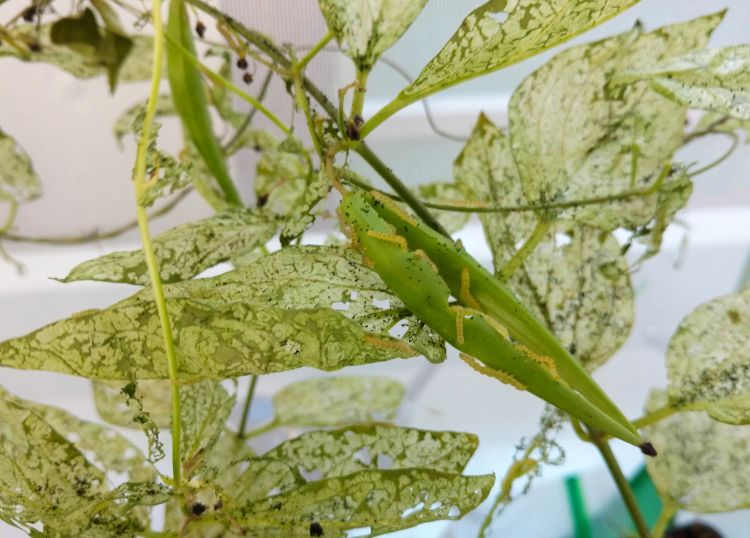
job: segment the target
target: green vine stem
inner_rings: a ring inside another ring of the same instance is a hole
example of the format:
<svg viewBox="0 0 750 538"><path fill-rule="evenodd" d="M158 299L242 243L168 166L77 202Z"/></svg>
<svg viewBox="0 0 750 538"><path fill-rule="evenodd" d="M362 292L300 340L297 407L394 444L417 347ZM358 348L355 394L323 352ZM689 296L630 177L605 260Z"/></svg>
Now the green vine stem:
<svg viewBox="0 0 750 538"><path fill-rule="evenodd" d="M150 234L147 210L143 203L144 196L152 185L146 178L147 151L152 131L152 123L155 116L162 71L162 61L164 45L164 35L161 17L161 0L153 0L152 9L152 23L154 28L153 51L153 67L150 92L142 131L137 150L134 178L134 184L137 207L137 221L156 305L161 325L168 364L171 392L171 408L172 460L174 487L181 488L181 463L180 450L181 428L180 395L176 352L159 270Z"/></svg>
<svg viewBox="0 0 750 538"><path fill-rule="evenodd" d="M255 375L250 376L250 381L246 397L243 408L241 421L237 435L241 438L244 437L247 424L252 401L253 400L255 391L259 376Z"/></svg>
<svg viewBox="0 0 750 538"><path fill-rule="evenodd" d="M665 532L670 523L679 508L672 502L666 502L663 507L658 519L654 526L652 533L653 538L663 538Z"/></svg>
<svg viewBox="0 0 750 538"><path fill-rule="evenodd" d="M369 74L369 70L357 69L356 76L356 83L354 87L354 93L352 101L352 106L350 116L354 120L358 115L361 119L363 113L365 94L366 93L367 81Z"/></svg>
<svg viewBox="0 0 750 538"><path fill-rule="evenodd" d="M617 487L621 497L632 519L637 531L639 538L650 538L650 531L638 506L637 501L609 445L608 441L596 432L591 432L590 437L591 441L599 451Z"/></svg>
<svg viewBox="0 0 750 538"><path fill-rule="evenodd" d="M252 106L251 108L241 125L236 130L230 139L223 145L223 149L225 152L229 152L233 150L234 145L238 143L243 135L251 124L258 109ZM273 74L273 72L269 70L265 76L258 94L256 98L258 102L263 102L270 84Z"/></svg>
<svg viewBox="0 0 750 538"><path fill-rule="evenodd" d="M317 44L312 47L302 59L298 62L296 66L298 70L302 71L317 54L333 39L334 35L332 32L328 32Z"/></svg>
<svg viewBox="0 0 750 538"><path fill-rule="evenodd" d="M690 173L690 177L694 177L712 169L723 162L733 154L739 143L739 138L736 133L726 132L716 133L718 134L722 134L731 138L732 139L732 143L728 149L719 157L710 163Z"/></svg>

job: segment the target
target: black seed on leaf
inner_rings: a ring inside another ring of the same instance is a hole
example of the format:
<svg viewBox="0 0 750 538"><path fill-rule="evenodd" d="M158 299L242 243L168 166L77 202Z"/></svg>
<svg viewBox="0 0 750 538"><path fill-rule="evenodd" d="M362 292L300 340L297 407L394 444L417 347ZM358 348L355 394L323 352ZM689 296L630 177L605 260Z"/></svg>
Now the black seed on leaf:
<svg viewBox="0 0 750 538"><path fill-rule="evenodd" d="M248 68L248 64L247 60L243 57L237 60L236 65L238 68L244 70Z"/></svg>
<svg viewBox="0 0 750 538"><path fill-rule="evenodd" d="M247 83L245 84L250 84L252 83L254 79L252 74L246 72L243 76L243 82Z"/></svg>
<svg viewBox="0 0 750 538"><path fill-rule="evenodd" d="M194 515L199 516L206 511L206 506L199 502L196 502L192 505L191 510Z"/></svg>
<svg viewBox="0 0 750 538"><path fill-rule="evenodd" d="M310 524L309 535L312 537L319 537L324 535L324 532L322 527L319 522L314 522Z"/></svg>
<svg viewBox="0 0 750 538"><path fill-rule="evenodd" d="M638 447L640 448L642 453L648 456L654 457L658 455L656 450L650 442L645 442Z"/></svg>
<svg viewBox="0 0 750 538"><path fill-rule="evenodd" d="M195 30L197 34L200 38L203 38L205 34L206 27L202 22L198 21L195 26Z"/></svg>

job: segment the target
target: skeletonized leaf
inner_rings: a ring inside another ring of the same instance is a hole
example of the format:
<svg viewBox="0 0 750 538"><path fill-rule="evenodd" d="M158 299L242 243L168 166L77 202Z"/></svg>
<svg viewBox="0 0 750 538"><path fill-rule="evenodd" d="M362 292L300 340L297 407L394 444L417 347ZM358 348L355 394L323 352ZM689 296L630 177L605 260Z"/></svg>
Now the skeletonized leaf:
<svg viewBox="0 0 750 538"><path fill-rule="evenodd" d="M711 419L704 412L681 412L660 421L644 430L647 437L659 451L659 457L647 459L648 472L663 499L677 504L682 509L703 513L732 511L750 507L750 490L747 486L747 469L750 464L750 427L723 424ZM663 392L654 391L648 405L649 409L656 409L667 403L667 397Z"/></svg>
<svg viewBox="0 0 750 538"><path fill-rule="evenodd" d="M332 185L325 170L321 170L319 173L311 176L302 193L301 197L295 204L290 213L289 217L282 230L280 238L282 245L287 245L297 238L312 225L315 220L314 210L318 203L326 198L332 187Z"/></svg>
<svg viewBox="0 0 750 538"><path fill-rule="evenodd" d="M206 269L264 244L275 234L278 224L274 218L261 212L244 209L236 209L223 212L204 219L183 224L161 234L154 239L154 249L163 282L168 283L187 280ZM83 280L93 280L145 285L149 283L148 270L143 251L139 250L115 252L82 263L75 267L62 281L67 282Z"/></svg>
<svg viewBox="0 0 750 538"><path fill-rule="evenodd" d="M256 179L254 185L258 206L266 208L274 214L285 217L289 215L301 201L307 184L312 180L312 170L311 163L300 141L290 136L273 147L265 148L256 168Z"/></svg>
<svg viewBox="0 0 750 538"><path fill-rule="evenodd" d="M341 376L306 380L288 385L274 395L273 400L276 422L283 425L300 426L330 426L357 422L384 421L393 419L404 395L404 387L397 381L382 377L365 377Z"/></svg>
<svg viewBox="0 0 750 538"><path fill-rule="evenodd" d="M188 389L180 392L182 433L181 438L181 451L183 460L189 463L185 466L193 473L200 472L206 458L225 429L227 420L235 403L235 396L227 393L220 383L212 381L204 381L189 385Z"/></svg>
<svg viewBox="0 0 750 538"><path fill-rule="evenodd" d="M319 0L320 8L329 27L334 34L340 46L355 63L360 70L367 71L375 64L380 55L398 41L423 9L428 0L373 0L361 1L339 0Z"/></svg>
<svg viewBox="0 0 750 538"><path fill-rule="evenodd" d="M122 143L123 138L127 135L136 133L134 126L138 126L146 108L146 103L142 102L129 108L118 116L113 127L113 131L118 143ZM176 114L171 97L172 96L163 94L158 96L155 117L171 116Z"/></svg>
<svg viewBox="0 0 750 538"><path fill-rule="evenodd" d="M123 438L105 436L101 427L79 421L62 411L34 404L33 409L3 391L0 395L0 486L4 492L0 499L0 520L28 531L39 524L44 525L44 535L53 537L74 536L95 537L134 536L147 522L142 511L132 509L136 506L163 503L169 498L167 490L152 482L130 482L108 492L105 473L88 461L78 449L38 413L42 412L63 429L82 426L84 431L68 431L67 435L93 434L92 438L79 440L87 451L94 450L97 458L107 470L124 470L140 476L152 475L142 461L135 463L127 453L136 450Z"/></svg>
<svg viewBox="0 0 750 538"><path fill-rule="evenodd" d="M425 66L416 80L399 95L398 100L405 99L412 101L458 83L521 61L557 45L606 21L635 4L639 0L517 0L512 2L505 0L489 0L469 14L458 29L437 55Z"/></svg>
<svg viewBox="0 0 750 538"><path fill-rule="evenodd" d="M617 96L606 84L613 71L645 61L650 62L703 47L724 13L719 13L645 33L639 28L601 41L569 49L559 54L523 81L512 97L509 109L511 147L528 203L549 207L558 218L571 219L607 230L623 227L637 229L651 221L657 209L659 193L674 192L670 183L678 175L673 173L657 184L665 168L671 164L674 151L682 145L686 109L649 90L648 84L640 83L621 88Z"/></svg>
<svg viewBox="0 0 750 538"><path fill-rule="evenodd" d="M45 24L38 28L34 26L26 26L18 29L24 37L24 41L38 45L39 50L22 53L15 48L8 46L0 47L0 57L7 56L13 56L24 61L38 63L46 63L57 67L80 79L90 79L107 73L107 66L92 47L82 48L74 48L64 45L53 43L50 37L50 31L51 25ZM151 36L139 35L131 37L132 47L119 68L117 79L120 82L133 82L149 80L151 77L153 40Z"/></svg>
<svg viewBox="0 0 750 538"><path fill-rule="evenodd" d="M732 424L750 424L750 290L715 299L698 307L685 317L670 341L667 356L668 393L671 405L679 408L684 406L705 410L713 419Z"/></svg>
<svg viewBox="0 0 750 538"><path fill-rule="evenodd" d="M599 366L623 344L633 323L633 295L627 263L616 240L609 234L593 228L566 223L560 223L552 226L526 260L510 277L509 284L531 311L554 332L565 346L591 371ZM522 191L521 181L509 149L507 137L485 117L481 116L468 142L455 164L454 173L460 186L468 197L498 207L521 208L530 206ZM492 252L496 271L501 272L523 243L527 241L545 213L542 209L534 211L512 211L480 214L480 218Z"/></svg>
<svg viewBox="0 0 750 538"><path fill-rule="evenodd" d="M130 399L123 391L123 382L93 381L92 386L96 409L102 419L112 424L125 427L140 428L139 424L133 420L140 411L130 406ZM171 423L171 400L170 385L168 380L140 380L137 384L139 398L144 410L148 413L152 421L160 428L169 428Z"/></svg>
<svg viewBox="0 0 750 538"><path fill-rule="evenodd" d="M34 170L30 157L14 139L0 129L0 198L11 199L17 202L24 202L33 200L41 195L41 181Z"/></svg>
<svg viewBox="0 0 750 538"><path fill-rule="evenodd" d="M422 469L403 469L399 470L367 470L340 477L334 477L312 482L284 493L251 503L238 509L236 518L251 537L310 537L312 528L320 528L326 537L346 537L349 530L369 527L372 536L407 528L429 521L460 518L478 506L486 497L494 481L494 475L469 476Z"/></svg>
<svg viewBox="0 0 750 538"><path fill-rule="evenodd" d="M417 189L418 195L421 199L432 203L449 205L454 204L459 204L465 201L465 197L458 187L454 183L444 182L434 182L436 183L422 184ZM467 212L462 212L433 210L431 211L443 228L450 233L454 233L461 230L469 221L471 214Z"/></svg>
<svg viewBox="0 0 750 538"><path fill-rule="evenodd" d="M628 83L641 80L649 80L655 91L680 104L690 108L707 110L725 114L741 119L750 120L750 45L737 45L708 50L700 50L653 64L641 64L613 76L613 83Z"/></svg>
<svg viewBox="0 0 750 538"><path fill-rule="evenodd" d="M307 432L296 438L286 441L264 454L263 458L283 461L295 468L304 470L304 476L313 476L317 479L341 476L366 469L392 469L425 468L446 472L462 472L478 446L478 438L473 434L445 431L430 431L380 424L351 425L337 430Z"/></svg>

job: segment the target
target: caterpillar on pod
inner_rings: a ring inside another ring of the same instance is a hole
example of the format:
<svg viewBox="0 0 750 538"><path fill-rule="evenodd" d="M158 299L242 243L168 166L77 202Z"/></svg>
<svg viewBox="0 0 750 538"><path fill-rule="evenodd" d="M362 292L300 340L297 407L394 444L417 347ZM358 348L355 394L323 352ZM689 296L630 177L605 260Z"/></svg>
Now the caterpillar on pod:
<svg viewBox="0 0 750 538"><path fill-rule="evenodd" d="M410 311L461 352L462 359L479 372L496 378L521 390L527 390L595 429L641 448L644 453L655 455L653 447L643 441L637 431L593 379L556 339L525 307L506 286L487 271L459 245L434 231L379 192L346 192L339 208L340 217L354 246L360 250L365 259Z"/></svg>

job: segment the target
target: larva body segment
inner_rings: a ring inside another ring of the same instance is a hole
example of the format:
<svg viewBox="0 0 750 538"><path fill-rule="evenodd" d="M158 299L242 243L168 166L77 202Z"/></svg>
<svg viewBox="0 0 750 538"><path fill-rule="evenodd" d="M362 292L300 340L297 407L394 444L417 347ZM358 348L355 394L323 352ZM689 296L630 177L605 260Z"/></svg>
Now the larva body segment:
<svg viewBox="0 0 750 538"><path fill-rule="evenodd" d="M388 286L416 316L457 349L477 359L493 371L500 373L539 397L549 402L595 428L636 445L641 443L640 437L571 388L570 384L554 375L553 365L541 360L536 360L514 342L509 336L504 323L493 320L488 323L489 314L475 310L464 304L450 304L450 296L475 295L473 272L466 273L455 266L456 247L446 239L435 243L424 239L418 246L412 243L413 227L394 212L390 213L391 222L382 218L381 211L385 205L362 193L347 194L341 204L341 213L351 232L357 238L354 242ZM450 260L452 274L456 277L452 285L445 277L445 259ZM398 240L392 240L394 227L407 243L406 250ZM480 298L476 296L476 306L482 306ZM421 249L426 255L416 254L416 249Z"/></svg>
<svg viewBox="0 0 750 538"><path fill-rule="evenodd" d="M486 314L507 329L513 339L526 347L538 356L551 358L554 362L556 372L565 383L574 388L584 397L635 435L637 431L606 394L580 364L555 337L515 296L512 291L485 269L462 248L457 248L452 241L419 222L414 225L402 219L399 212L393 211L393 202L372 199L374 209L383 219L397 228L400 235L406 239L409 248L423 250L440 270L440 276L453 294L468 307L467 301L475 303L472 307Z"/></svg>

